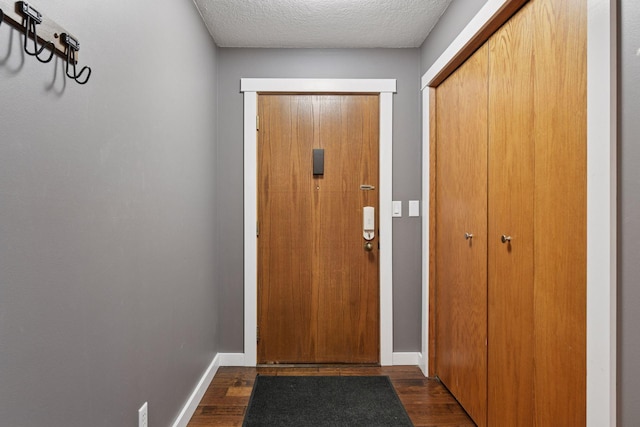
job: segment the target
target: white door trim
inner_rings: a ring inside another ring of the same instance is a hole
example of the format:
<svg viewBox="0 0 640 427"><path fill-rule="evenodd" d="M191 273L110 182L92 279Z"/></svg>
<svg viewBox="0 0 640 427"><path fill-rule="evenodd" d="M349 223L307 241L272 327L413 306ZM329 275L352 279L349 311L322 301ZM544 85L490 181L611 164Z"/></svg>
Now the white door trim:
<svg viewBox="0 0 640 427"><path fill-rule="evenodd" d="M240 91L244 93L244 362L245 366L255 366L257 362L256 328L257 322L257 243L256 235L257 213L257 137L256 133L257 97L258 93L277 92L315 93L378 93L380 97L380 151L379 191L380 253L380 363L384 366L393 364L393 322L392 245L392 139L393 95L396 91L396 79L266 79L242 78Z"/></svg>
<svg viewBox="0 0 640 427"><path fill-rule="evenodd" d="M616 0L587 0L588 13L587 108L587 295L587 427L616 426L616 350L617 282L616 273L617 263L616 220L617 198L617 83L616 79L617 9ZM489 0L462 32L422 78L423 100L423 183L429 182L429 106L428 88L431 81L457 52L481 29L506 0ZM426 375L428 371L428 338L429 280L428 269L423 275L423 291L422 368ZM429 266L429 186L423 184L423 266Z"/></svg>

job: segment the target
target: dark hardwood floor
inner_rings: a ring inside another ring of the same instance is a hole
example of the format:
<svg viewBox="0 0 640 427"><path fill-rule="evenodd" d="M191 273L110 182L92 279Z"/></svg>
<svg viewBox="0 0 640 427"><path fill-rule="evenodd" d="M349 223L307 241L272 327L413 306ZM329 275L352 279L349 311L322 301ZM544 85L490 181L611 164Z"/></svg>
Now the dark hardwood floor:
<svg viewBox="0 0 640 427"><path fill-rule="evenodd" d="M425 378L419 368L414 366L370 367L336 366L338 367L260 367L256 368L234 367L220 367L188 425L190 427L223 426L241 426L251 393L256 374L269 375L340 375L344 376L385 375L389 376L402 402L415 426L449 427L454 426L476 426L446 389L436 380Z"/></svg>

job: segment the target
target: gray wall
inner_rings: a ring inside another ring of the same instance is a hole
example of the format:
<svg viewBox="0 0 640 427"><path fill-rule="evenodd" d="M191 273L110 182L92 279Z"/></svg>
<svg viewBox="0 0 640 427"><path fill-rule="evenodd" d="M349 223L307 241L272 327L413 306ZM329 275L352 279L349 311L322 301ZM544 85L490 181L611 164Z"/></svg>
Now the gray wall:
<svg viewBox="0 0 640 427"><path fill-rule="evenodd" d="M398 93L394 95L393 144L393 198L404 202L405 216L408 209L408 199L419 200L421 193L421 174L420 155L421 149L420 120L420 49L368 49L346 50L290 49L219 49L219 162L217 170L217 201L225 210L220 212L221 230L220 243L225 250L219 255L224 268L220 282L222 296L221 317L223 323L221 350L227 352L241 352L243 348L243 232L242 224L243 204L243 99L240 90L240 78L274 78L278 77L317 78L393 78L398 80ZM406 217L393 220L394 318L394 351L420 351L421 290L420 239L421 227L420 219Z"/></svg>
<svg viewBox="0 0 640 427"><path fill-rule="evenodd" d="M621 0L620 5L619 81L619 134L618 239L618 396L618 425L625 427L637 426L640 419L640 335L637 328L640 323L640 264L638 255L640 251L640 170L638 166L640 162L640 124L638 120L640 116L640 57L635 54L640 48L640 3L636 0Z"/></svg>
<svg viewBox="0 0 640 427"><path fill-rule="evenodd" d="M22 53L19 33L3 24L0 29L0 422L5 426L137 426L137 409L148 400L150 426L170 425L217 351L217 301L214 235L214 176L216 117L216 49L191 1L159 0L115 0L85 3L69 0L52 0L41 3L41 11L79 37L81 42L80 61L93 67L93 76L85 87L65 79L61 61L43 64Z"/></svg>
<svg viewBox="0 0 640 427"><path fill-rule="evenodd" d="M486 0L453 0L450 4L421 47L422 56L421 65L421 75L425 73L457 36L460 32L476 14L486 3Z"/></svg>

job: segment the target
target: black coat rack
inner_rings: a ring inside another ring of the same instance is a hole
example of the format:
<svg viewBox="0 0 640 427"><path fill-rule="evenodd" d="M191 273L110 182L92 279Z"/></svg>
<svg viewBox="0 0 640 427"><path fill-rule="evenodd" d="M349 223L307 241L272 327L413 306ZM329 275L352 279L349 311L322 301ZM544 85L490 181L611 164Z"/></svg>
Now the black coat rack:
<svg viewBox="0 0 640 427"><path fill-rule="evenodd" d="M40 10L34 6L31 2L21 1L0 0L0 25L4 22L24 33L24 52L31 56L35 56L41 63L49 63L56 53L66 61L66 75L79 84L86 84L91 76L91 68L85 66L77 73L78 52L80 48L79 39L52 20L44 17Z"/></svg>

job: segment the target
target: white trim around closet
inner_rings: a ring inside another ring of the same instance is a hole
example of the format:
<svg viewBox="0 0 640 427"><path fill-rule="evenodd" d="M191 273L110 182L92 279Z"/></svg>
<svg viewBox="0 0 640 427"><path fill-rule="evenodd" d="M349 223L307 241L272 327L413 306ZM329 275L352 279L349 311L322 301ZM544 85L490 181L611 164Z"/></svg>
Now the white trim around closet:
<svg viewBox="0 0 640 427"><path fill-rule="evenodd" d="M617 174L617 2L613 0L588 0L587 69L587 288L587 426L615 426L617 415L616 391L617 319Z"/></svg>

